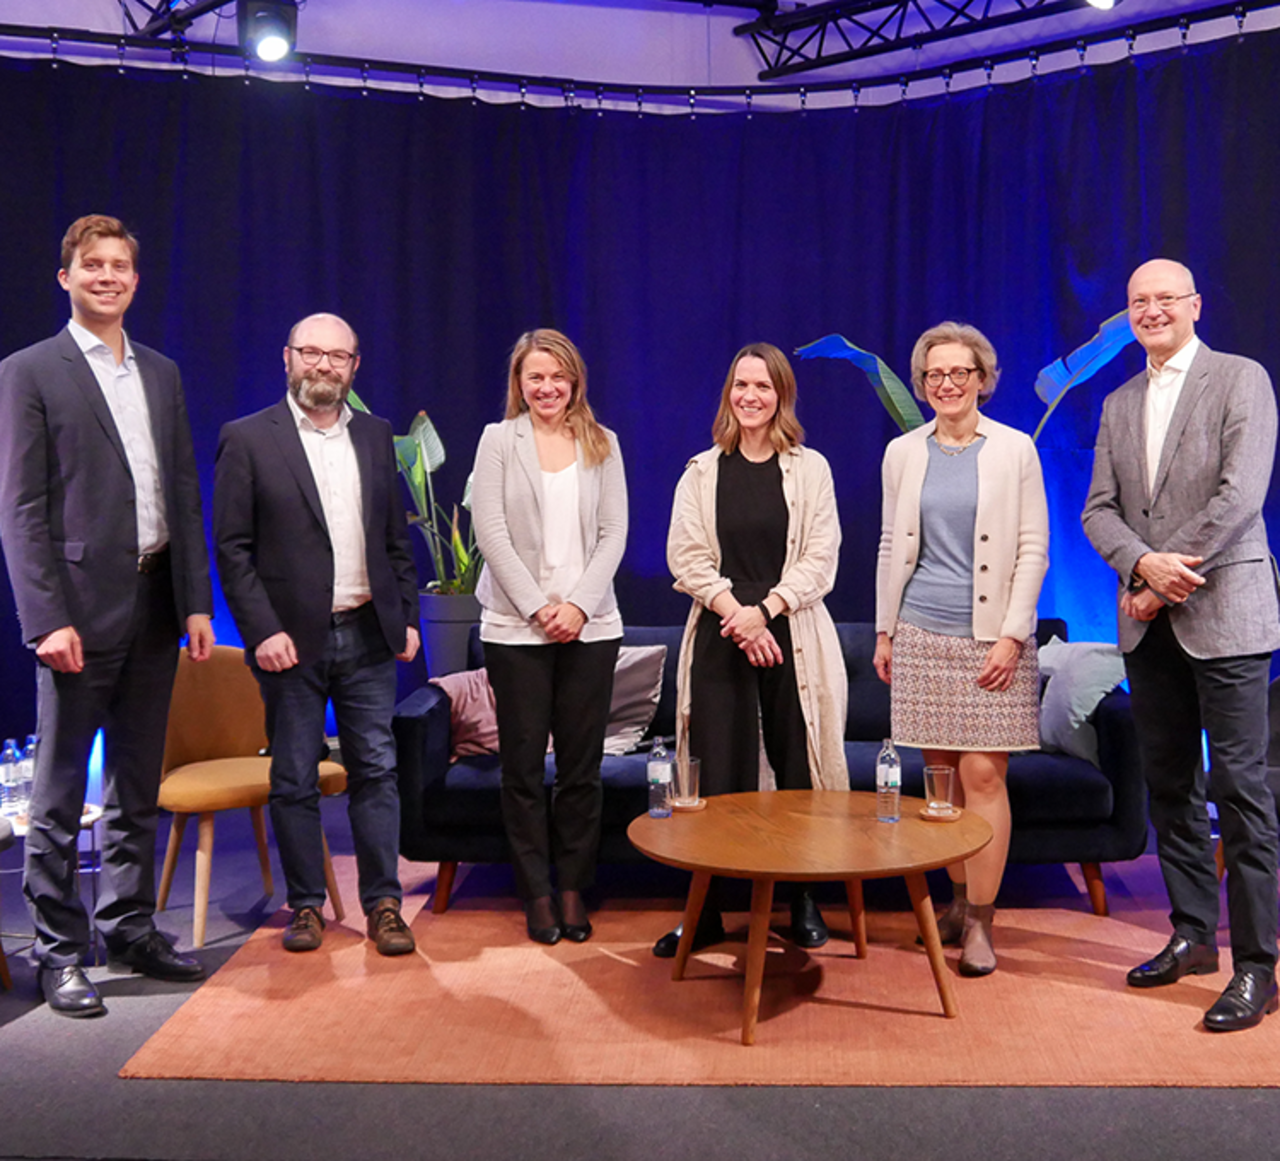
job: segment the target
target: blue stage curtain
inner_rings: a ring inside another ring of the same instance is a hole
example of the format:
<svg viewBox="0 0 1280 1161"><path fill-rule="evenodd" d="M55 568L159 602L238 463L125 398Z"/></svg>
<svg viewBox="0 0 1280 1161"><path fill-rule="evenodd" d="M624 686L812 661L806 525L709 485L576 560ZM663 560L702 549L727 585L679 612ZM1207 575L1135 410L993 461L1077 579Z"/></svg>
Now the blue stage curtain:
<svg viewBox="0 0 1280 1161"><path fill-rule="evenodd" d="M1031 389L1037 369L1083 342L1125 302L1125 278L1136 263L1159 253L1188 261L1204 295L1203 338L1280 370L1274 291L1280 241L1273 208L1280 165L1280 104L1269 97L1280 65L1280 36L1269 33L886 107L789 114L673 116L497 105L327 87L19 61L0 61L0 189L7 232L0 278L0 354L46 336L66 322L66 298L54 282L60 231L82 212L121 215L142 239L141 281L129 332L175 357L183 369L206 490L220 424L276 400L284 387L280 353L290 324L320 308L343 313L360 332L364 360L357 386L370 406L404 430L419 407L430 411L450 452L436 489L446 503L460 496L482 425L501 418L506 354L520 331L544 324L564 329L584 350L596 414L620 434L630 485L633 530L619 585L625 617L634 624L680 620L688 600L671 591L664 549L671 494L687 457L705 447L730 355L748 340L767 339L788 350L835 331L880 354L904 376L916 335L944 317L974 322L992 338L1005 369L991 414L1030 432L1044 410ZM801 420L835 472L845 536L840 577L829 604L838 620L871 618L882 448L896 431L861 376L844 363L799 363ZM1040 440L1053 513L1052 564L1040 610L1068 617L1075 637L1113 639L1113 581L1078 531L1101 398L1142 365L1137 345L1063 403ZM31 676L12 616L3 618L4 734L28 730ZM224 641L235 635L224 609L217 622Z"/></svg>

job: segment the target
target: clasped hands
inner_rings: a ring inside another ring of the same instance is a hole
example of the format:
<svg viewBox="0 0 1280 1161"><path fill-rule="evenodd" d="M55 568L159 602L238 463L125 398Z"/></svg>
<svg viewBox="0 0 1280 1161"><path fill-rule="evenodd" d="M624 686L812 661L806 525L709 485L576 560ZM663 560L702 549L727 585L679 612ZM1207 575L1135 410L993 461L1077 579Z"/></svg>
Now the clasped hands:
<svg viewBox="0 0 1280 1161"><path fill-rule="evenodd" d="M1120 611L1135 620L1152 621L1166 603L1176 604L1183 603L1196 589L1205 583L1205 578L1193 569L1203 561L1202 557L1170 552L1148 552L1138 559L1134 571L1147 585L1137 592L1128 590L1121 595Z"/></svg>
<svg viewBox="0 0 1280 1161"><path fill-rule="evenodd" d="M569 601L545 605L534 614L535 621L551 640L558 643L568 643L577 640L586 621L586 614L577 606Z"/></svg>
<svg viewBox="0 0 1280 1161"><path fill-rule="evenodd" d="M730 637L743 650L751 664L758 667L770 667L781 664L784 660L782 650L768 627L763 613L757 605L739 605L721 618L721 637Z"/></svg>

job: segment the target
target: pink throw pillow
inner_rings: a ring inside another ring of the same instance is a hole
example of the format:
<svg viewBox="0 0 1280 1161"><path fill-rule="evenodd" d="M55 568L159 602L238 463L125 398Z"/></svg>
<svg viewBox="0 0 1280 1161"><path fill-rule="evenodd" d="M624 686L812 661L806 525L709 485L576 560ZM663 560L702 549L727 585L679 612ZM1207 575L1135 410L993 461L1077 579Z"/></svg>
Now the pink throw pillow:
<svg viewBox="0 0 1280 1161"><path fill-rule="evenodd" d="M451 761L460 757L499 752L499 743L495 699L485 668L449 674L429 680L448 694L451 704Z"/></svg>

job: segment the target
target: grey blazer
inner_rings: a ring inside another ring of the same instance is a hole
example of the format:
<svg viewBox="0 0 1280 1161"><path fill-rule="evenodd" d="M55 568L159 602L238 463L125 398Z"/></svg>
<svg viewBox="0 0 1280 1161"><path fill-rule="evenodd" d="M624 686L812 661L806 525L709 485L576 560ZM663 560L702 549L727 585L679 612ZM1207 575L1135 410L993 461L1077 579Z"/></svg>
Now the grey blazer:
<svg viewBox="0 0 1280 1161"><path fill-rule="evenodd" d="M526 414L485 427L477 450L472 488L472 511L478 545L485 559L476 594L482 606L493 611L529 619L549 601L539 585L543 546L541 473L531 419ZM586 562L584 573L574 591L561 596L581 609L589 620L612 612L618 608L612 582L625 548L628 524L627 489L617 437L606 429L612 453L597 467L586 468L578 442L579 508Z"/></svg>
<svg viewBox="0 0 1280 1161"><path fill-rule="evenodd" d="M1084 530L1097 551L1117 573L1122 594L1140 557L1148 551L1177 552L1205 558L1197 569L1207 581L1183 603L1170 606L1170 622L1181 645L1192 657L1211 658L1259 654L1280 648L1280 625L1275 578L1262 511L1272 471L1277 431L1277 409L1271 381L1263 367L1250 359L1213 352L1203 344L1189 369L1163 447L1153 492L1148 493L1145 445L1145 371L1121 386L1104 401L1090 490L1082 516ZM1148 625L1118 613L1118 638L1122 651L1132 651L1140 641Z"/></svg>

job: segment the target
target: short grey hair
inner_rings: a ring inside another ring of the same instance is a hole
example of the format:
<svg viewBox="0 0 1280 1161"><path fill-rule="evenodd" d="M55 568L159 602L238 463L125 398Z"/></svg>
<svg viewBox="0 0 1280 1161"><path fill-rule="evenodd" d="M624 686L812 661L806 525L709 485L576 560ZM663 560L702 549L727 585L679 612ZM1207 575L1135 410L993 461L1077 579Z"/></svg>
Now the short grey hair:
<svg viewBox="0 0 1280 1161"><path fill-rule="evenodd" d="M972 325L950 321L945 321L926 330L916 342L911 358L911 380L915 397L924 402L927 398L924 389L924 378L928 353L934 347L950 343L960 344L968 348L984 381L978 395L978 404L985 404L995 392L1000 374L995 348L982 332Z"/></svg>

